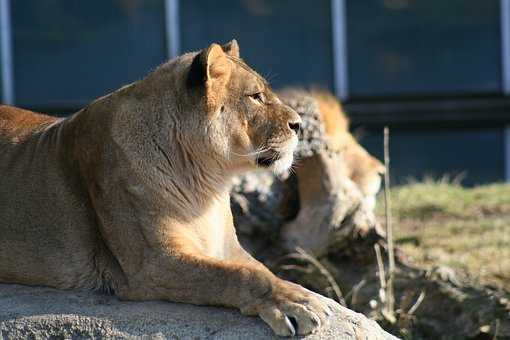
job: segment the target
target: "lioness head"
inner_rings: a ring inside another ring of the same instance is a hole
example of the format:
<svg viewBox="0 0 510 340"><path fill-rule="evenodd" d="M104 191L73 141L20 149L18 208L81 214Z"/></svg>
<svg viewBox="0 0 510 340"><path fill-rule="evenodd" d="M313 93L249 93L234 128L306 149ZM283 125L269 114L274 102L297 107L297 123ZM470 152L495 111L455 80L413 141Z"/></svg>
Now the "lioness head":
<svg viewBox="0 0 510 340"><path fill-rule="evenodd" d="M211 169L220 167L222 171L235 173L256 168L269 168L276 172L283 172L291 166L293 159L293 154L298 142L297 133L300 127L301 120L298 114L280 101L268 84L266 80L249 67L239 56L238 43L234 40L225 45L212 44L202 51L186 54L162 66L149 77L156 79L152 86L156 95L163 98L168 97L162 108L155 110L177 112L178 118L173 114L158 116L158 131L165 131L160 128L165 125L179 126L168 130L176 131L173 141L177 140L189 157L206 162ZM150 84L152 79L147 79L146 83ZM164 89L161 84L166 84Z"/></svg>

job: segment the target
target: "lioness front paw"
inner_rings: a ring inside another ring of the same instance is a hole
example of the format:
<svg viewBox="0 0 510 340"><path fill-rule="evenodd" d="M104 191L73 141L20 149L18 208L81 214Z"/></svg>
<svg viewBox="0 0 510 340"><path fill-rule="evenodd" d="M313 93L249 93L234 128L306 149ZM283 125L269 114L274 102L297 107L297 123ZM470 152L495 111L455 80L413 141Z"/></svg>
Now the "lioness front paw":
<svg viewBox="0 0 510 340"><path fill-rule="evenodd" d="M284 336L304 335L312 333L327 323L328 316L332 315L336 310L338 305L334 301L312 292L296 284L286 281L280 281L275 286L271 295L256 306L252 306L256 309L256 313L269 325L277 335Z"/></svg>

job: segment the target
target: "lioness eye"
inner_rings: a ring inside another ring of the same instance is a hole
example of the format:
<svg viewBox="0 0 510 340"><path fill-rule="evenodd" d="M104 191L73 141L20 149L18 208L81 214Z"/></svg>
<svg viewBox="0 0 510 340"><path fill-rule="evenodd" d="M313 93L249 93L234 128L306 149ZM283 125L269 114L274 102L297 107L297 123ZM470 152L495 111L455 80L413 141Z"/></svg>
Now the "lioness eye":
<svg viewBox="0 0 510 340"><path fill-rule="evenodd" d="M262 92L258 92L260 93L257 93L249 95L250 98L262 104L263 102L264 104L264 97Z"/></svg>

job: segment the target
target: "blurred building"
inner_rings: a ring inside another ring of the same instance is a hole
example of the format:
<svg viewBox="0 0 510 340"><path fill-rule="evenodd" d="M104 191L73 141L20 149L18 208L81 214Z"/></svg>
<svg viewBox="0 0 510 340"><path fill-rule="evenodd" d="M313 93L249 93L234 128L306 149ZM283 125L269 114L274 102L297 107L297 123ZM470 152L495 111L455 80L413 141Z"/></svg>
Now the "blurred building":
<svg viewBox="0 0 510 340"><path fill-rule="evenodd" d="M242 58L270 80L274 87L315 85L332 90L342 99L351 118L364 145L379 157L382 153L382 127L389 124L391 132L392 177L401 182L408 178L439 177L445 174L465 177L464 183L473 184L510 179L510 130L504 126L510 121L510 0L214 0L0 0L0 20L1 90L3 102L40 111L61 115L72 113L93 99L141 77L169 58L184 52L202 48L213 42L226 42L235 37L240 42Z"/></svg>

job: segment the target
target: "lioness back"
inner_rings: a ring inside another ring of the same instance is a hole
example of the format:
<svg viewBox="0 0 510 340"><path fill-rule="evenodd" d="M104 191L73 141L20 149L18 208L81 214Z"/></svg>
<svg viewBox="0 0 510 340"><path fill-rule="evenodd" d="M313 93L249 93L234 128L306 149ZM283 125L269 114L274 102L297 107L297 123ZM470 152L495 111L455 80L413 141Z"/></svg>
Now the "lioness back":
<svg viewBox="0 0 510 340"><path fill-rule="evenodd" d="M62 287L73 287L78 281L84 286L92 286L96 284L93 253L95 249L87 249L83 244L98 244L94 240L93 225L93 217L86 214L86 196L80 186L80 180L69 175L71 172L63 170L68 164L62 162L68 149L62 143L60 133L61 123L56 118L8 106L0 106L0 212L1 220L0 255L0 282L13 282L31 284L43 284ZM79 247L74 246L77 242L81 243Z"/></svg>
<svg viewBox="0 0 510 340"><path fill-rule="evenodd" d="M0 145L7 145L19 143L21 138L29 136L33 131L58 120L56 118L26 110L5 105L0 105Z"/></svg>

